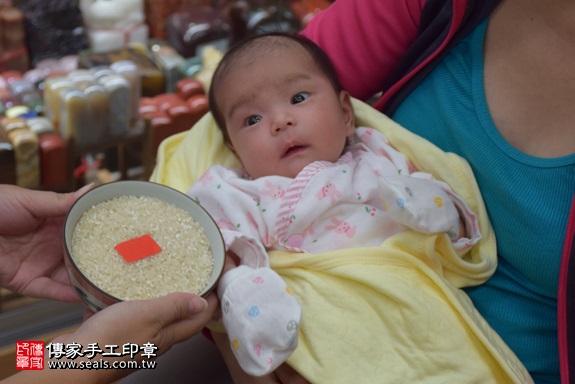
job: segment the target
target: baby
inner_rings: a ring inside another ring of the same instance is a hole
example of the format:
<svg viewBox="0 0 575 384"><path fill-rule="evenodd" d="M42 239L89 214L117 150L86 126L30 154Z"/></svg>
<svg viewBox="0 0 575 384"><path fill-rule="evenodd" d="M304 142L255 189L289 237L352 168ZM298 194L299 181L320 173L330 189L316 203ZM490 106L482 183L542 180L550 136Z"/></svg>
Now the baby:
<svg viewBox="0 0 575 384"><path fill-rule="evenodd" d="M292 291L278 274L269 268L268 250L279 250L297 253L314 253L354 247L377 247L388 238L410 229L425 233L447 233L455 250L463 252L481 239L475 215L447 185L416 169L409 159L390 145L383 134L373 129L355 126L355 117L349 94L342 89L330 60L320 48L304 37L279 34L270 34L250 39L234 47L225 55L214 74L209 93L211 111L223 134L225 143L241 162L241 168L211 167L187 193L205 207L220 227L228 250L238 266L227 271L219 282L218 293L222 303L222 314L231 349L243 371L256 377L269 374L288 358L297 345L301 314L301 308ZM224 357L228 352L218 343ZM239 371L230 366L232 374ZM227 358L228 365L235 364Z"/></svg>

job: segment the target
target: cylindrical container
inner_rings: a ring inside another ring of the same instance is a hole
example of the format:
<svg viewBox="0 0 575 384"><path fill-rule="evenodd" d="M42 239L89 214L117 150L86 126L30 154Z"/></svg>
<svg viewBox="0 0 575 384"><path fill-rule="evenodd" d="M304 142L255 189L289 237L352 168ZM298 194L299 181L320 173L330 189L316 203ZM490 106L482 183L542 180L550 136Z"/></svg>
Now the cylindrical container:
<svg viewBox="0 0 575 384"><path fill-rule="evenodd" d="M65 190L68 184L68 154L67 143L60 136L53 133L46 132L39 136L39 143L41 184L44 189L51 190Z"/></svg>
<svg viewBox="0 0 575 384"><path fill-rule="evenodd" d="M127 45L135 43L147 44L148 40L148 27L145 23L141 23L132 27L108 28L91 28L89 31L91 47L94 52L107 52L112 50L121 48Z"/></svg>
<svg viewBox="0 0 575 384"><path fill-rule="evenodd" d="M186 100L193 96L198 95L203 95L205 92L202 83L198 80L194 78L184 78L179 81L176 85L177 93L182 99Z"/></svg>
<svg viewBox="0 0 575 384"><path fill-rule="evenodd" d="M24 188L37 189L40 184L40 176L39 147L38 138L33 132L29 130L24 121L23 125L19 118L10 119L5 117L1 123L7 132L7 136L14 148L16 164L16 184ZM13 121L5 121L7 120L15 120Z"/></svg>
<svg viewBox="0 0 575 384"><path fill-rule="evenodd" d="M71 79L64 77L54 77L52 78L47 78L45 81L43 97L44 99L44 115L50 119L54 124L58 132L64 137L68 136L61 131L60 130L60 119L61 103L62 99L59 93L63 90L73 88L73 83Z"/></svg>
<svg viewBox="0 0 575 384"><path fill-rule="evenodd" d="M172 119L166 112L158 110L158 111L150 113L147 118L150 120L150 124L152 133L152 155L155 156L157 152L157 148L164 139L168 137L173 130Z"/></svg>
<svg viewBox="0 0 575 384"><path fill-rule="evenodd" d="M36 116L38 117L34 117L26 119L26 123L28 127L32 132L36 133L36 135L40 137L45 134L50 133L55 134L55 128L53 122L49 119L45 117L41 116Z"/></svg>
<svg viewBox="0 0 575 384"><path fill-rule="evenodd" d="M117 74L116 72L111 69L108 65L102 65L100 66L92 67L90 70L95 78L99 80L103 77L111 75Z"/></svg>
<svg viewBox="0 0 575 384"><path fill-rule="evenodd" d="M24 105L15 105L5 110L4 115L9 118L19 117L26 114L30 112L30 108L28 106Z"/></svg>
<svg viewBox="0 0 575 384"><path fill-rule="evenodd" d="M172 119L172 131L167 133L171 135L187 130L191 128L194 122L194 115L191 109L185 101L180 99L179 101L172 104L165 110Z"/></svg>
<svg viewBox="0 0 575 384"><path fill-rule="evenodd" d="M0 125L0 184L17 184L16 169L16 161L14 148L8 138L4 130Z"/></svg>
<svg viewBox="0 0 575 384"><path fill-rule="evenodd" d="M139 100L142 94L142 81L140 72L137 66L133 61L127 60L121 60L111 64L110 68L124 77L130 85L130 120L131 126L134 126L139 117Z"/></svg>
<svg viewBox="0 0 575 384"><path fill-rule="evenodd" d="M154 55L155 60L164 75L166 83L166 87L165 88L166 92L176 92L176 83L184 77L183 71L186 61L175 49L170 46L158 43L153 45L151 49Z"/></svg>
<svg viewBox="0 0 575 384"><path fill-rule="evenodd" d="M67 77L73 81L75 87L83 89L92 84L96 82L97 80L93 73L89 70L85 69L79 69L69 73Z"/></svg>
<svg viewBox="0 0 575 384"><path fill-rule="evenodd" d="M208 98L204 95L196 95L189 98L187 102L193 113L196 119L196 121L200 119L203 115L209 111L209 103Z"/></svg>
<svg viewBox="0 0 575 384"><path fill-rule="evenodd" d="M88 69L78 69L71 71L68 75L69 78L73 79L87 77L93 77L93 76L92 72Z"/></svg>
<svg viewBox="0 0 575 384"><path fill-rule="evenodd" d="M114 73L114 74L101 77L99 81L104 86L108 93L109 99L109 106L108 131L111 135L116 136L126 135L130 128L130 113L131 101L130 86L127 80L122 76Z"/></svg>
<svg viewBox="0 0 575 384"><path fill-rule="evenodd" d="M81 141L85 138L78 137L76 129L78 127L84 127L84 129L91 129L91 123L85 94L81 91L72 87L70 88L62 89L59 93L59 105L60 109L59 114L59 122L58 129L60 136L67 140L74 138L77 144L83 145L87 145L90 143Z"/></svg>
<svg viewBox="0 0 575 384"><path fill-rule="evenodd" d="M80 7L84 21L86 25L90 41L91 50L95 52L106 52L117 49L134 42L138 42L142 44L147 44L148 40L148 27L145 23L145 17L143 9L143 0L102 1L82 0L80 3Z"/></svg>
<svg viewBox="0 0 575 384"><path fill-rule="evenodd" d="M39 116L26 119L26 123L29 129L37 135L39 142L40 170L40 180L42 188L46 190L65 191L69 185L68 153L67 142L60 136L55 133L54 125L51 120L43 116Z"/></svg>
<svg viewBox="0 0 575 384"><path fill-rule="evenodd" d="M26 122L23 118L17 117L9 118L5 117L0 120L0 125L6 134L7 134L11 131L17 129L28 129Z"/></svg>
<svg viewBox="0 0 575 384"><path fill-rule="evenodd" d="M153 97L154 101L158 107L159 110L166 112L174 103L178 103L182 101L182 100L177 94L171 93L164 93Z"/></svg>
<svg viewBox="0 0 575 384"><path fill-rule="evenodd" d="M150 117L152 113L153 113L159 110L159 109L154 99L155 98L147 97L143 97L140 99L139 106L139 113L141 117L145 119Z"/></svg>
<svg viewBox="0 0 575 384"><path fill-rule="evenodd" d="M76 129L78 142L83 144L94 145L102 143L109 134L109 95L107 89L101 84L97 83L93 83L86 86L83 90L86 100L89 117L91 124L88 126L77 126Z"/></svg>

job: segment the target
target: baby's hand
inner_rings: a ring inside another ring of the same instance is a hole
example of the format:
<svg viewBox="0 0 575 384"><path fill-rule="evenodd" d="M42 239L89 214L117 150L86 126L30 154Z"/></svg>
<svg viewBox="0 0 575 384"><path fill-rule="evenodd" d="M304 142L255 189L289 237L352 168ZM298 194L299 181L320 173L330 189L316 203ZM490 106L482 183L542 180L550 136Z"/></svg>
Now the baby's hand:
<svg viewBox="0 0 575 384"><path fill-rule="evenodd" d="M458 238L460 233L465 234L464 226L454 202L447 192L434 181L410 176L392 176L384 179L380 182L380 188L384 209L400 225L425 233L438 233L445 232L453 239Z"/></svg>

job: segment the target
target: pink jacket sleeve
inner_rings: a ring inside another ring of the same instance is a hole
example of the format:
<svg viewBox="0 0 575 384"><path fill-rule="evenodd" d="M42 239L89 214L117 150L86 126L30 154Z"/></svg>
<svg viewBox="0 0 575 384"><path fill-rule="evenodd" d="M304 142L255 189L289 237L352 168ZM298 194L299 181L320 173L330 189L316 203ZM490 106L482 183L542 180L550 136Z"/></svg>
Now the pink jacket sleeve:
<svg viewBox="0 0 575 384"><path fill-rule="evenodd" d="M343 86L356 98L366 100L382 89L385 80L397 62L416 37L421 13L425 0L336 0L333 4L315 16L302 33L323 48L333 61Z"/></svg>

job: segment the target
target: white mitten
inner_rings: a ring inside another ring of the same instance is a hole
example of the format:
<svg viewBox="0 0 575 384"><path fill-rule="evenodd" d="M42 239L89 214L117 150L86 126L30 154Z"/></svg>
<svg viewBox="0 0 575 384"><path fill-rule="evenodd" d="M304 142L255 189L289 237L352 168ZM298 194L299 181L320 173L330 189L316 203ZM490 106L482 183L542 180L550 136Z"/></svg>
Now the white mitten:
<svg viewBox="0 0 575 384"><path fill-rule="evenodd" d="M231 345L232 350L242 369L247 373L254 376L262 376L272 371L285 361L296 348L299 325L301 318L301 307L282 278L270 268L260 268L254 269L241 265L229 271L222 278L218 287L218 292L222 305L223 320Z"/></svg>
<svg viewBox="0 0 575 384"><path fill-rule="evenodd" d="M420 232L429 233L446 233L453 239L457 237L459 232L460 215L452 199L445 190L434 181L408 176L391 176L380 180L380 190L384 208L397 223Z"/></svg>

